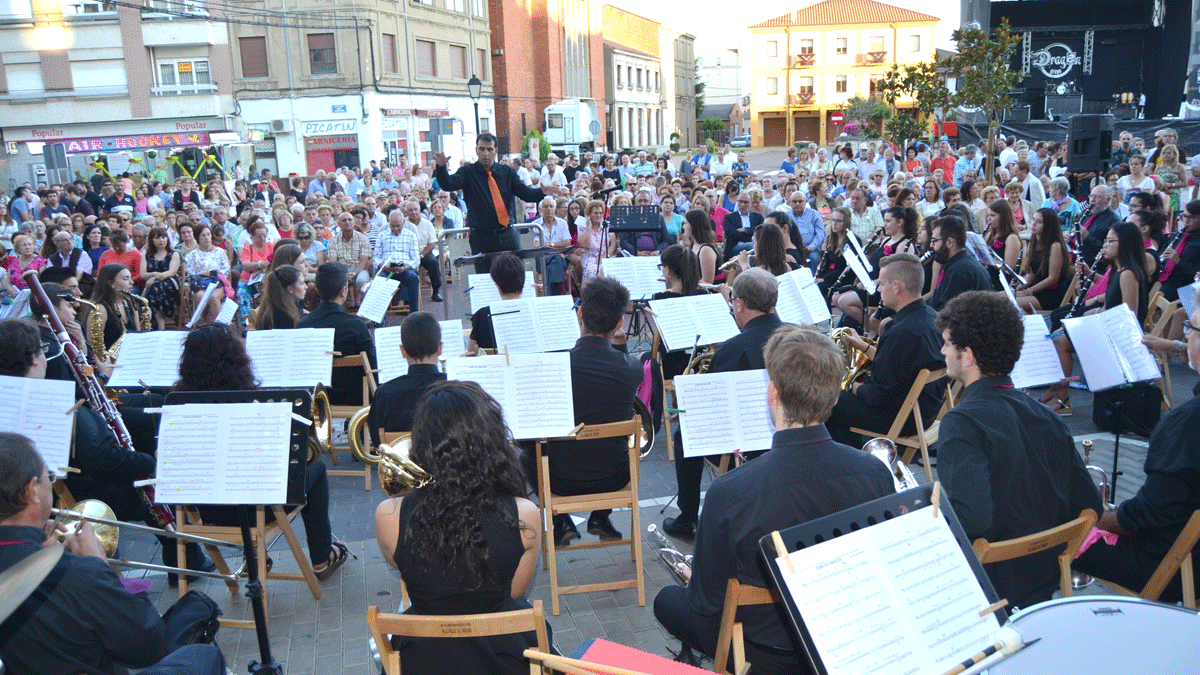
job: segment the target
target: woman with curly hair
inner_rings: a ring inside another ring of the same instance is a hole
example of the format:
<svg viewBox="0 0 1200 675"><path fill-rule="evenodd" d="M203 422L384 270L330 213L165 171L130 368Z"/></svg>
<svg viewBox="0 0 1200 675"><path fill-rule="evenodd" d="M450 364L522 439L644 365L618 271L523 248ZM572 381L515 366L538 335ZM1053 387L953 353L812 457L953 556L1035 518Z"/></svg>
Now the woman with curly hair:
<svg viewBox="0 0 1200 675"><path fill-rule="evenodd" d="M179 378L171 391L242 391L259 389L259 383L255 378L251 359L240 336L226 324L206 324L188 332L179 365ZM329 492L325 465L319 461L306 467L305 486L307 501L301 512L313 570L320 581L328 579L350 556L346 543L333 538L328 514ZM235 526L238 522L236 507L217 505L197 505L202 518L206 523ZM267 522L273 522L273 515L269 510L266 515Z"/></svg>
<svg viewBox="0 0 1200 675"><path fill-rule="evenodd" d="M399 570L413 604L405 613L425 615L483 614L531 607L524 597L530 585L540 548L541 531L538 508L526 498L526 482L499 404L474 382L436 382L426 390L413 419L411 459L431 474L432 483L380 503L375 514L377 541L386 560ZM451 649L446 639L393 638L393 646L399 650L405 673L477 672L522 674L529 672L522 650L537 644L534 632L518 635L455 639Z"/></svg>

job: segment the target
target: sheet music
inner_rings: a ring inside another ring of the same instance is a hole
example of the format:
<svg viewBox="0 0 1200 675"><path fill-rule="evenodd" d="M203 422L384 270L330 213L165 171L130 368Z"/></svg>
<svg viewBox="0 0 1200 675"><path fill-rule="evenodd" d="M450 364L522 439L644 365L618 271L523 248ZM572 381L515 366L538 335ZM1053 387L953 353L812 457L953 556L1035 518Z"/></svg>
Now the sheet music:
<svg viewBox="0 0 1200 675"><path fill-rule="evenodd" d="M230 324L239 308L238 303L232 299L226 298L222 303L220 311L214 321L215 323Z"/></svg>
<svg viewBox="0 0 1200 675"><path fill-rule="evenodd" d="M452 319L438 322L442 332L443 351L444 355L455 355L466 352L469 346L469 335L464 330L462 322L456 319Z"/></svg>
<svg viewBox="0 0 1200 675"><path fill-rule="evenodd" d="M70 466L74 413L66 414L75 404L75 382L65 380L52 380L5 376L0 376L0 409L6 412L0 416L0 430L24 435L30 439L41 455L49 470L57 472L61 468Z"/></svg>
<svg viewBox="0 0 1200 675"><path fill-rule="evenodd" d="M864 265L864 260L859 258L851 249L849 245L845 245L843 251L843 257L870 296L876 292L876 282L870 278L868 270Z"/></svg>
<svg viewBox="0 0 1200 675"><path fill-rule="evenodd" d="M1200 286L1200 282L1195 282L1187 286L1182 287L1178 289L1178 295L1181 305L1189 318L1194 314L1196 309L1195 298L1195 293Z"/></svg>
<svg viewBox="0 0 1200 675"><path fill-rule="evenodd" d="M796 603L829 675L880 675L939 674L991 644L999 624L993 612L980 617L979 612L990 604L944 518L933 516L932 505L787 554L795 571L790 573L782 557L777 559L788 590Z"/></svg>
<svg viewBox="0 0 1200 675"><path fill-rule="evenodd" d="M189 321L186 325L187 328L192 328L201 320L204 310L208 305L216 289L220 284L211 281L206 288L201 300L197 304Z"/></svg>
<svg viewBox="0 0 1200 675"><path fill-rule="evenodd" d="M630 257L614 258L605 260L604 275L617 280L623 284L629 291L631 299L649 299L656 293L666 291L666 283L662 279L659 256L634 256Z"/></svg>
<svg viewBox="0 0 1200 675"><path fill-rule="evenodd" d="M1135 314L1123 303L1118 306L1093 315L1064 319L1063 324L1079 357L1089 388L1093 393L1129 383L1156 379L1161 377L1161 373L1146 347L1140 341L1143 334Z"/></svg>
<svg viewBox="0 0 1200 675"><path fill-rule="evenodd" d="M685 458L729 453L735 450L745 452L770 449L774 431L767 404L767 371L756 370L676 376L675 385L679 408L685 412L680 413L680 422Z"/></svg>
<svg viewBox="0 0 1200 675"><path fill-rule="evenodd" d="M1003 269L1001 269L999 275L999 279L1003 290L1006 294L1008 298L1017 309L1023 314L1024 310L1022 310L1016 299L1015 294L1011 286Z"/></svg>
<svg viewBox="0 0 1200 675"><path fill-rule="evenodd" d="M779 288L775 311L783 322L799 325L812 325L829 319L831 315L812 273L808 268L802 268L777 277Z"/></svg>
<svg viewBox="0 0 1200 675"><path fill-rule="evenodd" d="M718 294L705 294L676 298L651 300L649 304L655 315L654 320L669 351L692 349L698 334L702 345L719 344L738 334L739 330L723 297Z"/></svg>
<svg viewBox="0 0 1200 675"><path fill-rule="evenodd" d="M504 413L505 420L515 439L530 439L565 436L575 427L569 353L547 353L516 355L510 354L507 358L503 355L472 357L455 357L446 359L446 373L449 380L470 381L475 382L499 402Z"/></svg>
<svg viewBox="0 0 1200 675"><path fill-rule="evenodd" d="M492 320L498 351L504 351L506 346L510 355L566 350L573 348L580 335L579 323L573 307L573 299L566 295L494 301L490 304Z"/></svg>
<svg viewBox="0 0 1200 675"><path fill-rule="evenodd" d="M1011 378L1015 387L1024 388L1060 382L1065 376L1052 339L1048 335L1048 328L1042 315L1022 315L1024 327L1024 341L1020 356L1011 373Z"/></svg>
<svg viewBox="0 0 1200 675"><path fill-rule="evenodd" d="M856 255L852 257L857 257L867 271L873 271L873 266L861 244L858 240L857 236L848 237L849 245ZM843 251L844 257L850 257L844 249Z"/></svg>
<svg viewBox="0 0 1200 675"><path fill-rule="evenodd" d="M126 332L115 366L107 386L114 388L141 388L141 381L152 387L172 387L179 378L178 365L183 352L183 346L187 331Z"/></svg>
<svg viewBox="0 0 1200 675"><path fill-rule="evenodd" d="M406 374L408 370L408 364L401 351L401 326L390 326L388 327L376 327L374 331L374 340L376 351L378 369L377 380L379 385Z"/></svg>
<svg viewBox="0 0 1200 675"><path fill-rule="evenodd" d="M500 292L489 274L467 274L467 288L470 302L471 312L474 313L483 307L488 306L493 302L500 300ZM530 298L536 296L536 290L534 286L534 272L527 270L525 274L525 282L522 292L522 298Z"/></svg>
<svg viewBox="0 0 1200 675"><path fill-rule="evenodd" d="M965 248L983 265L987 267L995 266L996 262L986 241L981 235L968 229L966 233L967 239L967 244Z"/></svg>
<svg viewBox="0 0 1200 675"><path fill-rule="evenodd" d="M286 502L289 452L292 413L290 401L225 404L164 405L159 430L155 499L159 504L282 504Z"/></svg>
<svg viewBox="0 0 1200 675"><path fill-rule="evenodd" d="M356 315L378 324L383 324L387 309L396 291L401 285L400 280L388 277L376 276L372 280L367 292L362 301Z"/></svg>
<svg viewBox="0 0 1200 675"><path fill-rule="evenodd" d="M0 314L0 318L23 318L31 313L29 302L31 292L28 288L19 292L11 304L3 307L3 313Z"/></svg>
<svg viewBox="0 0 1200 675"><path fill-rule="evenodd" d="M320 383L327 385L331 382L334 332L334 328L308 328L304 329L251 331L247 334L246 348L252 360L255 373L263 388L292 387L313 387Z"/></svg>

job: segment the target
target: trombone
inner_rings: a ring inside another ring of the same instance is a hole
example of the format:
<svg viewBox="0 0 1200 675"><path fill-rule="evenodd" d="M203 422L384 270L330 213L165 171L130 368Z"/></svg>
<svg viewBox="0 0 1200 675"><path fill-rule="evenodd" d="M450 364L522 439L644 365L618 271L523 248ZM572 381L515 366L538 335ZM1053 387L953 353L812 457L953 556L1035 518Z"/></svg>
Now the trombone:
<svg viewBox="0 0 1200 675"><path fill-rule="evenodd" d="M118 545L120 528L162 536L166 536L201 544L226 547L243 550L242 544L156 528L141 524L119 521L110 507L102 501L91 499L76 503L74 509L51 508L51 513L55 518L52 532L56 533L60 540L65 537L66 533L58 532L57 525L64 521L77 521L75 534L85 521L96 525L95 533L105 551L109 564L130 568L207 577L236 583L242 571L225 574L200 570L194 570L113 558Z"/></svg>
<svg viewBox="0 0 1200 675"><path fill-rule="evenodd" d="M691 574L693 562L693 556L684 554L673 548L670 542L654 524L650 524L647 528L647 532L655 536L660 544L659 553L659 558L671 571L680 584L686 586Z"/></svg>

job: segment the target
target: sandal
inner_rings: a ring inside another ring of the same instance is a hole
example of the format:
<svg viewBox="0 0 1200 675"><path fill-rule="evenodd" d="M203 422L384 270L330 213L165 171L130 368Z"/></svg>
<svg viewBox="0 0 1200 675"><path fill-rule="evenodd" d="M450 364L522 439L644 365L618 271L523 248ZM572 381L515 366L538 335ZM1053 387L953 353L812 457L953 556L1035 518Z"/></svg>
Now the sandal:
<svg viewBox="0 0 1200 675"><path fill-rule="evenodd" d="M314 569L315 575L319 581L326 581L338 569L346 562L349 557L349 550L346 544L340 541L334 541L331 547L331 551L334 555L333 559L329 562L320 570Z"/></svg>
<svg viewBox="0 0 1200 675"><path fill-rule="evenodd" d="M1048 407L1059 415L1065 417L1073 415L1073 409L1068 400L1065 401L1054 396L1053 401L1059 403L1057 408L1047 404Z"/></svg>

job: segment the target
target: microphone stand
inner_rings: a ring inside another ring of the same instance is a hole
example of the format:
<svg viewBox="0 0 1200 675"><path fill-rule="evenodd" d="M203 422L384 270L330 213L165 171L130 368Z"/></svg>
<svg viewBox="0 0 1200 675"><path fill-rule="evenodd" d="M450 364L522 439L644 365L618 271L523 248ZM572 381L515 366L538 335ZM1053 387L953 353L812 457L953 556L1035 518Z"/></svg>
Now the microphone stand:
<svg viewBox="0 0 1200 675"><path fill-rule="evenodd" d="M283 670L279 663L273 660L270 648L263 597L263 588L258 573L257 554L252 540L249 510L248 505L238 505L238 512L243 542L245 562L250 579L246 585L246 596L251 602L261 661L253 661L248 665L250 675L283 675Z"/></svg>

